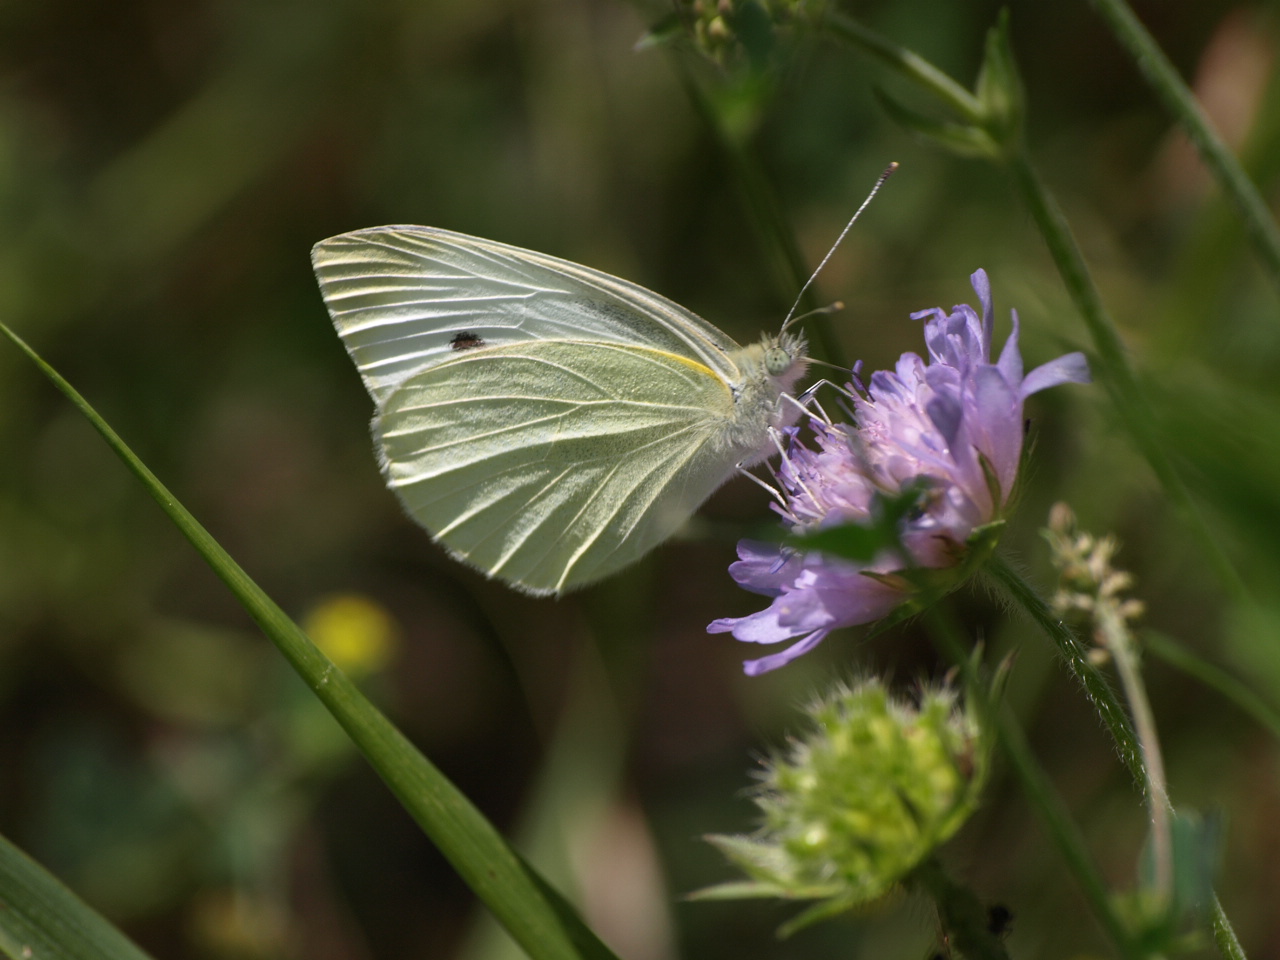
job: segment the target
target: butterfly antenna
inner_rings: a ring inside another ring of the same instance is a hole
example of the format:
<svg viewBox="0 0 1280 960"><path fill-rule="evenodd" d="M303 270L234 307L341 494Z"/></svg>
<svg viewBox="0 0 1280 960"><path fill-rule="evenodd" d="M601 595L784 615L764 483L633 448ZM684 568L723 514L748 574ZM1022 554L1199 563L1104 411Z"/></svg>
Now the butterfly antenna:
<svg viewBox="0 0 1280 960"><path fill-rule="evenodd" d="M844 302L838 300L822 307L816 308L798 316L792 318L788 321L788 325L796 323L813 316L820 315L830 315L842 311L845 307Z"/></svg>
<svg viewBox="0 0 1280 960"><path fill-rule="evenodd" d="M802 287L792 307L782 325L780 332L784 332L794 323L812 314L806 314L801 317L795 317L794 315L804 295L830 259L856 221L870 203L886 180L900 165L893 161L881 174L865 199L856 211L811 276Z"/></svg>
<svg viewBox="0 0 1280 960"><path fill-rule="evenodd" d="M829 362L808 356L805 356L804 359L807 363L827 367L841 372L847 377L851 370L846 366Z"/></svg>

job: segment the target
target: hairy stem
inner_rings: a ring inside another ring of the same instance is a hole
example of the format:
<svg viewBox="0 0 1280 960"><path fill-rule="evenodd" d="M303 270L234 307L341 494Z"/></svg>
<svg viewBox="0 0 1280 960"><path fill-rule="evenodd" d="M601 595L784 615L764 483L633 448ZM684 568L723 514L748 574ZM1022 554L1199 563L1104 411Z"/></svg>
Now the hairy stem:
<svg viewBox="0 0 1280 960"><path fill-rule="evenodd" d="M967 694L976 705L984 722L994 733L1008 763L1083 892L1095 916L1112 941L1127 959L1136 960L1140 957L1122 920L1116 912L1108 888L1064 802L1037 761L1021 729L1006 709L992 699L965 648L960 629L941 604L932 604L926 617L932 638L942 651L960 670L965 681Z"/></svg>
<svg viewBox="0 0 1280 960"><path fill-rule="evenodd" d="M930 856L910 874L909 881L927 892L936 905L940 922L947 935L948 943L956 948L966 960L1008 960L1009 956L1001 939L990 931L987 908L971 889L960 884L950 875L936 858Z"/></svg>
<svg viewBox="0 0 1280 960"><path fill-rule="evenodd" d="M1076 636L1055 614L1029 583L998 555L990 558L983 569L998 590L1029 617L1052 641L1064 663L1080 683L1111 735L1121 759L1139 788L1146 788L1147 777L1140 748L1128 716L1108 681L1088 659L1085 649Z"/></svg>

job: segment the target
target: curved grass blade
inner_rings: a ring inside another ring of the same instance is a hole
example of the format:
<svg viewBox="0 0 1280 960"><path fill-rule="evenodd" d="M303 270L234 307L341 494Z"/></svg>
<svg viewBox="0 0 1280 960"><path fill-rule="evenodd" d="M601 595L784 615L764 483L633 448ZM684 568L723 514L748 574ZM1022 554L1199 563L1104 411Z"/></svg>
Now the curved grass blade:
<svg viewBox="0 0 1280 960"><path fill-rule="evenodd" d="M1122 0L1092 0L1092 5L1133 59L1135 64L1152 89L1182 128L1221 187L1237 209L1271 282L1280 289L1280 231L1261 193L1230 150L1218 135L1200 105L1175 68L1127 3Z"/></svg>
<svg viewBox="0 0 1280 960"><path fill-rule="evenodd" d="M1175 668L1195 678L1217 692L1269 731L1273 737L1280 741L1280 713L1242 681L1227 671L1197 655L1162 633L1147 628L1141 638L1146 650Z"/></svg>
<svg viewBox="0 0 1280 960"><path fill-rule="evenodd" d="M13 960L56 957L60 960L151 960L148 955L41 866L0 835L0 952Z"/></svg>
<svg viewBox="0 0 1280 960"><path fill-rule="evenodd" d="M348 734L409 813L512 936L533 960L616 960L569 904L517 855L475 806L385 717L204 529L78 392L5 324L0 323L0 331L19 347L90 422L145 487Z"/></svg>

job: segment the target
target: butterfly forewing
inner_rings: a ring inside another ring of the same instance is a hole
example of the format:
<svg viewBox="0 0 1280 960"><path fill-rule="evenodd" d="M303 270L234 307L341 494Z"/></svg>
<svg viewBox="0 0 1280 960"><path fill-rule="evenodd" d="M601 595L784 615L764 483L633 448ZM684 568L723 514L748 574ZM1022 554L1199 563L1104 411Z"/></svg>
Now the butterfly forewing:
<svg viewBox="0 0 1280 960"><path fill-rule="evenodd" d="M593 269L531 251L434 228L405 226L360 230L323 241L313 249L313 262L330 315L379 407L405 378L471 349L540 340L575 339L642 346L694 359L729 383L739 376L731 356L740 348L732 339L684 308L644 288Z"/></svg>
<svg viewBox="0 0 1280 960"><path fill-rule="evenodd" d="M724 451L713 451L734 408L730 390L709 368L678 355L645 347L537 340L467 351L412 375L388 394L377 429L387 478L413 516L459 557L532 593L552 593L594 580L632 562L671 533L725 478Z"/></svg>

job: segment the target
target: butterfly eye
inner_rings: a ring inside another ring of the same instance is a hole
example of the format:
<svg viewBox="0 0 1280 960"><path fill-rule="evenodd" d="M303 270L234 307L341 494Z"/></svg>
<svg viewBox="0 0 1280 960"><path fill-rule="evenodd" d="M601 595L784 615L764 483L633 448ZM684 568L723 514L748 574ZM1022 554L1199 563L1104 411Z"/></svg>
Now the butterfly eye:
<svg viewBox="0 0 1280 960"><path fill-rule="evenodd" d="M765 366L768 373L772 376L779 376L790 368L793 362L793 358L790 352L780 346L775 345L767 348L765 354Z"/></svg>

